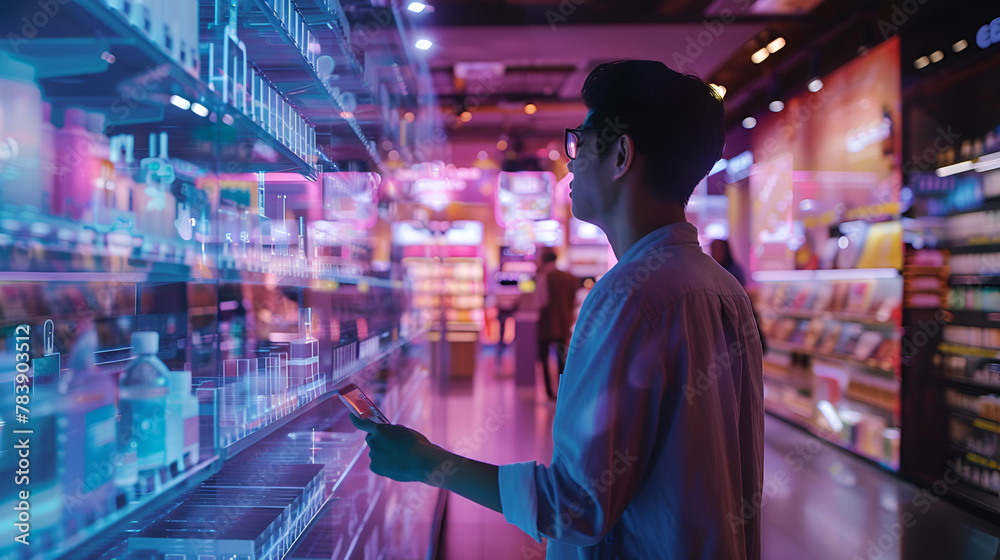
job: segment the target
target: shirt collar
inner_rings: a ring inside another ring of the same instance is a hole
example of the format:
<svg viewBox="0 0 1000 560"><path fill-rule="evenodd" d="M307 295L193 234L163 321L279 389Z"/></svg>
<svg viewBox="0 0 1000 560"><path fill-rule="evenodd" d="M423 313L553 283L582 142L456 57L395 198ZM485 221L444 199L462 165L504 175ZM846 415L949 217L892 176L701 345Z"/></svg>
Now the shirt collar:
<svg viewBox="0 0 1000 560"><path fill-rule="evenodd" d="M689 222L683 221L667 225L650 232L633 245L618 262L627 262L638 258L655 247L691 243L699 244L697 228Z"/></svg>

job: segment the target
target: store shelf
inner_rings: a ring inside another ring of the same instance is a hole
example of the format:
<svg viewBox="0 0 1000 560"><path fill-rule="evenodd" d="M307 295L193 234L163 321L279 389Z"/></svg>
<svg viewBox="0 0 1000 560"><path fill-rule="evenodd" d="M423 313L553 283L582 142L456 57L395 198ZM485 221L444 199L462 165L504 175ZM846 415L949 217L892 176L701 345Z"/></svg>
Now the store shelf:
<svg viewBox="0 0 1000 560"><path fill-rule="evenodd" d="M891 418L893 425L897 415L895 411L885 408L882 403L879 403L865 399L860 399L855 396L850 396L845 394L843 398L849 402L848 406L860 412Z"/></svg>
<svg viewBox="0 0 1000 560"><path fill-rule="evenodd" d="M973 413L964 410L949 406L947 409L949 413L967 420L971 421L974 427L987 431L1000 434L1000 423L995 422L981 417Z"/></svg>
<svg viewBox="0 0 1000 560"><path fill-rule="evenodd" d="M980 327L989 328L1000 327L1000 312L990 311L968 310L954 310L950 311L954 317L950 324L961 326Z"/></svg>
<svg viewBox="0 0 1000 560"><path fill-rule="evenodd" d="M213 169L218 163L217 154L205 148L207 139L220 134L233 150L224 154L228 172L267 171L297 172L309 177L315 177L314 168L246 115L225 103L203 82L189 73L119 14L100 0L77 0L60 6L60 15L39 31L39 36L19 46L17 55L38 68L47 68L39 80L48 102L81 107L108 115L107 125L118 133L133 132L140 139L149 131L165 131L171 134L171 148L174 156L207 169ZM198 102L216 113L215 121L175 107L169 101L173 94ZM103 63L103 67L95 66L105 51L114 54L114 64ZM231 124L221 123L225 115L232 120Z"/></svg>
<svg viewBox="0 0 1000 560"><path fill-rule="evenodd" d="M960 215L987 211L1000 210L1000 197L987 198L980 204L972 208L953 211L948 213L947 216L951 217Z"/></svg>
<svg viewBox="0 0 1000 560"><path fill-rule="evenodd" d="M781 373L775 368L765 361L763 372L765 381L769 381L783 384L801 390L812 391L813 387L811 380L801 379L797 379L785 373Z"/></svg>
<svg viewBox="0 0 1000 560"><path fill-rule="evenodd" d="M944 353L961 356L970 357L975 357L993 359L1000 359L1000 350L954 344L952 343L943 342L938 346L938 350Z"/></svg>
<svg viewBox="0 0 1000 560"><path fill-rule="evenodd" d="M973 254L987 252L1000 252L1000 242L993 240L977 243L964 243L960 244L956 243L952 244L950 243L945 246L952 254Z"/></svg>
<svg viewBox="0 0 1000 560"><path fill-rule="evenodd" d="M805 421L802 417L783 408L772 406L771 403L765 403L765 411L769 414L797 426L828 443L888 470L894 472L898 472L899 466L890 464L879 457L874 457L863 452L855 446L842 441L838 439L835 440L828 438L824 432L810 422Z"/></svg>
<svg viewBox="0 0 1000 560"><path fill-rule="evenodd" d="M265 0L252 0L240 3L244 7L239 16L240 25L239 34L247 49L247 57L276 87L309 122L317 127L317 133L330 139L323 144L334 144L340 156L345 156L344 151L355 152L348 155L358 157L362 152L377 166L382 158L370 143L353 113L346 112L328 82L318 75L314 67L303 53ZM343 38L330 32L327 44L333 44L341 55L337 61L338 76L342 71L340 67L346 60L342 53L350 51L341 44ZM344 90L362 98L358 100L359 106L367 101L360 95L369 93L367 86L362 90ZM354 146L349 142L343 142L344 137L352 137ZM312 33L323 33L318 29L309 28ZM346 84L337 86L343 90Z"/></svg>
<svg viewBox="0 0 1000 560"><path fill-rule="evenodd" d="M953 275L949 277L949 285L972 285L995 286L1000 286L1000 276L994 275Z"/></svg>
<svg viewBox="0 0 1000 560"><path fill-rule="evenodd" d="M828 319L832 319L843 322L852 322L871 326L892 328L900 326L894 321L882 321L869 314L837 311L786 308L773 310L777 315L785 317L808 319L815 318Z"/></svg>
<svg viewBox="0 0 1000 560"><path fill-rule="evenodd" d="M227 460L245 450L273 433L300 416L337 394L335 387L358 373L379 362L401 348L417 339L427 332L427 328L423 327L405 339L401 339L381 349L376 353L366 358L358 360L355 364L338 372L333 372L327 386L331 389L285 415L224 447L222 451Z"/></svg>
<svg viewBox="0 0 1000 560"><path fill-rule="evenodd" d="M949 492L953 492L963 499L981 508L996 514L1000 514L1000 497L971 483L963 478L957 483L950 486Z"/></svg>
<svg viewBox="0 0 1000 560"><path fill-rule="evenodd" d="M45 552L45 558L59 558L85 546L116 526L125 524L152 509L166 504L211 476L221 467L222 461L220 455L213 455L174 477L160 488L156 494L151 494L142 500L128 503L125 507L98 520L92 525L74 534L68 538L60 540L55 548Z"/></svg>
<svg viewBox="0 0 1000 560"><path fill-rule="evenodd" d="M812 282L835 281L853 281L897 278L901 276L900 270L892 268L873 268L871 269L837 269L815 270L755 271L752 276L756 282Z"/></svg>
<svg viewBox="0 0 1000 560"><path fill-rule="evenodd" d="M864 362L851 357L826 354L821 353L782 341L769 339L767 342L769 349L773 349L781 351L798 353L808 355L817 358L845 363L864 368L871 371L876 371L889 376L895 376L895 372L893 371L869 365Z"/></svg>
<svg viewBox="0 0 1000 560"><path fill-rule="evenodd" d="M945 375L941 378L949 384L965 388L972 388L980 390L1000 392L1000 383L994 383L956 376L950 375Z"/></svg>

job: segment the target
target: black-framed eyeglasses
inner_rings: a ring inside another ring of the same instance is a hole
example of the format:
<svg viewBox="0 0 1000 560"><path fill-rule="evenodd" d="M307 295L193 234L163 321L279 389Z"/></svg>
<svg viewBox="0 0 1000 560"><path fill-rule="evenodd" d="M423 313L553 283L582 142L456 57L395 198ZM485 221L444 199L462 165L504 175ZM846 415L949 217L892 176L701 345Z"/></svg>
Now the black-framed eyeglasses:
<svg viewBox="0 0 1000 560"><path fill-rule="evenodd" d="M588 131L599 132L607 129L583 128L565 129L564 148L566 154L569 160L575 160L579 154L579 150L582 142L581 132ZM614 137L620 136L623 132L615 132Z"/></svg>

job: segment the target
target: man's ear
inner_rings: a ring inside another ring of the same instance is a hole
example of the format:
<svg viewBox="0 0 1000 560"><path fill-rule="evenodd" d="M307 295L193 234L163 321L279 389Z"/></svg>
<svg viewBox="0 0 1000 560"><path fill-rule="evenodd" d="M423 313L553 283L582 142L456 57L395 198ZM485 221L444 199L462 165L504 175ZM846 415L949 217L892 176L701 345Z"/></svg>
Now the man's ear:
<svg viewBox="0 0 1000 560"><path fill-rule="evenodd" d="M635 148L633 139L627 134L621 134L614 145L615 151L615 164L614 179L619 179L625 175L631 168L635 158Z"/></svg>

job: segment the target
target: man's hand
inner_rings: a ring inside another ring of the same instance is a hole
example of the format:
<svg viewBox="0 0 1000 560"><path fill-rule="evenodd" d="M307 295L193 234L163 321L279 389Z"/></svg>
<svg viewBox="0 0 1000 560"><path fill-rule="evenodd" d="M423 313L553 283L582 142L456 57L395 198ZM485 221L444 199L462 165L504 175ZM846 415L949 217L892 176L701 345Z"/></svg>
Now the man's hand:
<svg viewBox="0 0 1000 560"><path fill-rule="evenodd" d="M349 414L351 421L357 428L367 432L366 441L369 446L370 470L376 474L403 482L417 481L454 492L502 514L498 477L498 467L456 455L430 443L428 439L420 433L403 426L381 424L357 418L354 414Z"/></svg>
<svg viewBox="0 0 1000 560"><path fill-rule="evenodd" d="M369 456L371 460L370 468L373 473L403 482L419 481L427 482L431 479L430 474L439 467L444 459L444 450L430 443L428 439L418 432L403 426L381 424L358 418L353 414L349 414L352 423L359 429L367 432L366 441L370 449Z"/></svg>

